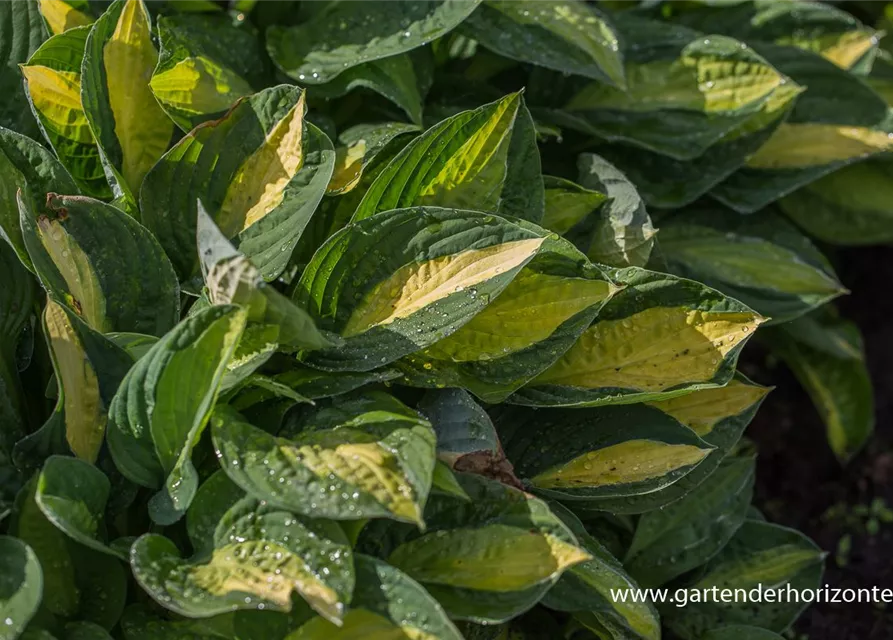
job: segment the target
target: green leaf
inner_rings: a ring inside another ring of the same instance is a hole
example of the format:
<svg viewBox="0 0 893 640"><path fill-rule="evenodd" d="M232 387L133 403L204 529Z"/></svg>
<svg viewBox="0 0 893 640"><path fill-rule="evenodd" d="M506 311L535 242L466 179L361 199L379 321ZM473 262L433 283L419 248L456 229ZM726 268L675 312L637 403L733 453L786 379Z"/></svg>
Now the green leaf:
<svg viewBox="0 0 893 640"><path fill-rule="evenodd" d="M638 43L624 50L626 89L621 89L598 83L591 83L575 94L565 106L562 119L566 125L612 142L622 142L680 160L694 159L761 110L777 88L786 82L785 76L756 52L737 40L719 35L704 36L685 28L618 14L615 19L622 35Z"/></svg>
<svg viewBox="0 0 893 640"><path fill-rule="evenodd" d="M774 353L783 359L809 394L826 427L829 445L841 462L847 462L863 447L873 433L875 424L874 395L871 379L866 366L860 331L854 324L837 318L813 314L767 333L767 338Z"/></svg>
<svg viewBox="0 0 893 640"><path fill-rule="evenodd" d="M20 72L17 65L26 61L47 37L47 31L38 9L38 3L33 1L3 3L0 7L0 30L3 48L2 63L2 73L0 73L0 89L3 99L0 103L0 126L12 129L28 136L35 136L37 129L28 108L28 104Z"/></svg>
<svg viewBox="0 0 893 640"><path fill-rule="evenodd" d="M731 458L720 465L707 481L679 500L662 509L653 510L641 516L624 562L627 569L643 587L659 586L703 564L724 547L744 521L752 498L754 477L754 460L742 458Z"/></svg>
<svg viewBox="0 0 893 640"><path fill-rule="evenodd" d="M691 391L724 385L731 379L738 354L763 318L737 301L692 281L631 267L614 273L614 280L628 286L615 295L602 309L592 324L572 347L548 369L510 397L510 402L532 406L593 406L647 401L677 396Z"/></svg>
<svg viewBox="0 0 893 640"><path fill-rule="evenodd" d="M325 84L313 86L311 93L314 97L319 96L328 99L342 96L357 88L368 89L384 97L404 111L413 123L421 126L424 100L433 80L433 63L429 49L419 49L409 54L402 54L372 61L350 68Z"/></svg>
<svg viewBox="0 0 893 640"><path fill-rule="evenodd" d="M327 188L327 195L341 195L351 192L360 187L363 194L368 187L369 173L376 169L380 171L383 167L382 159L388 159L399 150L396 141L402 137L401 143L408 141L406 134L415 133L419 130L418 126L395 122L380 124L376 123L356 125L339 134L335 166L331 180ZM343 199L326 201L341 203ZM332 232L325 234L326 239Z"/></svg>
<svg viewBox="0 0 893 640"><path fill-rule="evenodd" d="M313 400L338 396L368 385L387 382L401 376L398 371L385 369L374 371L354 373L348 372L330 372L322 371L308 367L297 365L294 369L278 374L273 378L276 382L286 385L302 395Z"/></svg>
<svg viewBox="0 0 893 640"><path fill-rule="evenodd" d="M824 242L841 245L858 245L884 243L893 241L893 212L890 189L893 164L888 158L882 156L845 167L813 182L778 201L780 209L810 235Z"/></svg>
<svg viewBox="0 0 893 640"><path fill-rule="evenodd" d="M277 438L249 424L230 408L218 407L212 419L212 437L222 466L231 479L250 494L296 513L342 520L382 517L423 525L422 512L430 489L435 459L435 435L429 423L417 414L386 394L370 393L313 415L302 431L300 424L285 428L291 437Z"/></svg>
<svg viewBox="0 0 893 640"><path fill-rule="evenodd" d="M238 304L248 309L248 321L251 328L261 332L264 338L264 353L270 351L265 341L273 336L276 346L283 350L318 349L333 344L318 331L309 315L272 287L264 282L257 268L233 247L205 211L199 202L197 229L198 250L201 258L201 267L207 289L209 301L213 304ZM241 362L240 354L237 350L236 361ZM240 370L244 376L245 365L241 365ZM263 359L255 364L263 364ZM232 386L225 382L224 387Z"/></svg>
<svg viewBox="0 0 893 640"><path fill-rule="evenodd" d="M260 41L247 24L234 24L228 17L212 15L175 15L161 17L158 21L158 34L161 51L149 84L153 94L167 114L182 129L188 132L196 126L226 112L239 99L253 93L252 84L263 78L267 72Z"/></svg>
<svg viewBox="0 0 893 640"><path fill-rule="evenodd" d="M810 241L778 215L770 211L764 211L758 216L743 216L721 208L712 207L701 211L685 212L671 217L662 223L660 237L662 254L672 272L701 282L741 301L776 323L790 320L824 304L846 292L827 260Z"/></svg>
<svg viewBox="0 0 893 640"><path fill-rule="evenodd" d="M414 206L439 206L501 213L535 221L542 217L542 195L522 197L521 202L533 203L533 208L525 209L519 204L516 190L530 189L539 179L539 158L532 124L520 93L513 93L495 102L450 117L437 124L409 143L376 178L369 188L353 216L355 222L383 211Z"/></svg>
<svg viewBox="0 0 893 640"><path fill-rule="evenodd" d="M161 339L129 371L110 407L108 440L109 448L116 465L123 475L135 483L152 488L165 487L150 501L150 513L157 522L173 523L188 509L198 487L198 475L191 462L191 452L200 437L212 408L226 367L245 325L245 312L233 306L212 306L183 321Z"/></svg>
<svg viewBox="0 0 893 640"><path fill-rule="evenodd" d="M648 262L654 242L655 230L641 198L633 184L616 168L595 154L582 154L578 159L577 166L581 185L588 190L606 194L608 199L593 222L590 240L583 250L593 261L616 267L643 266Z"/></svg>
<svg viewBox="0 0 893 640"><path fill-rule="evenodd" d="M8 284L0 290L0 421L3 425L0 435L0 458L8 456L16 442L26 434L26 418L22 385L17 364L17 348L20 343L23 331L32 316L35 300L35 290L34 281L17 259L12 247L0 241L0 273L3 273Z"/></svg>
<svg viewBox="0 0 893 640"><path fill-rule="evenodd" d="M404 383L428 387L458 386L466 388L487 402L500 402L548 367L577 340L602 307L617 292L617 287L568 242L549 235L538 253L518 274L498 298L458 330L423 350L406 357L398 363L406 378ZM522 226L546 235L545 231L527 224Z"/></svg>
<svg viewBox="0 0 893 640"><path fill-rule="evenodd" d="M53 155L43 147L29 138L10 130L0 128L0 237L12 246L24 266L30 270L34 270L23 238L17 201L17 193L20 189L33 206L44 203L48 192L58 190L69 193L76 193L77 189L68 173Z"/></svg>
<svg viewBox="0 0 893 640"><path fill-rule="evenodd" d="M287 75L303 83L318 84L327 82L352 67L410 51L446 34L466 18L479 4L480 0L438 0L434 2L417 1L401 2L398 6L388 1L364 2L363 7L334 4L319 9L310 20L297 26L271 26L267 32L267 47L272 59Z"/></svg>
<svg viewBox="0 0 893 640"><path fill-rule="evenodd" d="M142 0L116 0L92 26L86 42L81 77L81 99L86 116L101 151L106 174L115 196L134 200L147 173L166 151L175 127L155 99L147 81L158 62L158 54L152 42L150 16Z"/></svg>
<svg viewBox="0 0 893 640"><path fill-rule="evenodd" d="M516 472L533 491L555 499L582 501L596 507L601 499L648 494L672 484L691 471L709 454L712 447L672 417L651 407L637 404L573 410L553 409L532 412L528 409L513 408L500 415L497 424L508 458L514 463Z"/></svg>
<svg viewBox="0 0 893 640"><path fill-rule="evenodd" d="M597 150L620 169L636 186L643 200L650 206L665 208L679 208L691 203L711 190L743 166L749 157L764 145L789 115L797 98L806 89L788 80L773 91L757 112L727 133L698 157L686 160L680 160L627 145L598 145Z"/></svg>
<svg viewBox="0 0 893 640"><path fill-rule="evenodd" d="M38 0L39 9L51 34L58 35L68 30L90 25L94 20L89 11L80 11L87 8L86 3L78 0Z"/></svg>
<svg viewBox="0 0 893 640"><path fill-rule="evenodd" d="M36 484L35 502L48 520L73 540L97 551L117 555L101 538L104 534L104 515L111 490L111 485L106 475L94 466L75 458L60 456L51 456L45 463Z"/></svg>
<svg viewBox="0 0 893 640"><path fill-rule="evenodd" d="M494 456L502 452L496 431L490 418L481 406L466 392L460 389L445 389L427 392L418 403L418 410L430 420L436 434L438 458L453 466L462 456L479 452L488 452Z"/></svg>
<svg viewBox="0 0 893 640"><path fill-rule="evenodd" d="M221 230L260 271L266 281L272 280L284 270L297 242L324 193L332 173L334 153L331 143L321 131L304 120L304 92L297 87L279 84L242 100L223 118L200 127L181 139L150 171L139 196L142 221L156 236L169 255L180 278L184 280L198 274L198 258L195 251L197 204L199 199Z"/></svg>
<svg viewBox="0 0 893 640"><path fill-rule="evenodd" d="M340 627L322 618L315 618L287 636L287 640L365 640L374 636L396 640L461 640L462 636L437 601L418 583L396 568L376 558L359 554L355 557L357 576L357 584L349 610Z"/></svg>
<svg viewBox="0 0 893 640"><path fill-rule="evenodd" d="M390 552L388 562L419 581L440 602L452 618L490 624L502 622L528 609L554 584L566 569L591 558L590 554L579 547L571 531L549 509L545 503L516 489L475 475L459 474L457 479L472 501L434 493L426 510L427 532L404 542Z"/></svg>
<svg viewBox="0 0 893 640"><path fill-rule="evenodd" d="M535 231L483 213L427 207L419 207L389 212L359 221L338 232L318 250L299 281L293 300L308 311L319 328L339 334L345 341L338 347L316 351L302 356L307 363L328 370L366 371L382 366L425 347L458 330L504 290L520 270L539 250L545 240Z"/></svg>
<svg viewBox="0 0 893 640"><path fill-rule="evenodd" d="M44 314L44 333L47 339L59 392L58 397L59 426L70 449L77 457L90 463L96 460L103 443L110 405L119 385L133 362L126 353L81 321L76 314L49 298ZM51 432L44 435L51 436L55 427L52 417L44 428Z"/></svg>
<svg viewBox="0 0 893 640"><path fill-rule="evenodd" d="M5 623L0 629L0 640L15 640L24 629L36 612L41 602L43 583L43 576L40 563L34 552L25 542L11 536L1 536L0 541L0 595L0 615Z"/></svg>
<svg viewBox="0 0 893 640"><path fill-rule="evenodd" d="M53 36L41 45L22 67L28 98L42 133L61 162L74 178L80 190L87 195L99 198L107 198L113 195L105 175L99 151L81 102L81 71L85 47L90 28L86 26L81 26Z"/></svg>
<svg viewBox="0 0 893 640"><path fill-rule="evenodd" d="M856 77L817 55L793 47L759 44L754 48L782 72L807 89L798 99L789 118L777 127L769 140L752 155L741 169L711 191L712 196L741 213L750 213L840 168L893 148L893 124L885 101Z"/></svg>
<svg viewBox="0 0 893 640"><path fill-rule="evenodd" d="M112 640L112 636L101 626L91 622L79 621L67 624L65 628L65 640Z"/></svg>
<svg viewBox="0 0 893 640"><path fill-rule="evenodd" d="M727 7L705 7L681 17L684 23L747 41L763 41L801 49L818 54L845 70L849 69L866 59L873 57L878 44L880 34L864 26L852 15L838 8L820 3L804 3L788 0L758 0Z"/></svg>
<svg viewBox="0 0 893 640"><path fill-rule="evenodd" d="M617 34L609 20L595 8L577 0L563 2L502 0L491 0L482 4L461 26L461 32L476 40L485 47L509 58L541 66L561 72L582 75L611 85L623 87L625 83L623 63Z"/></svg>
<svg viewBox="0 0 893 640"><path fill-rule="evenodd" d="M35 501L36 477L21 492L17 499L15 516L9 530L32 548L43 569L43 591L42 610L57 616L93 622L108 630L114 627L122 612L127 596L127 582L122 565L117 559L75 543L46 518Z"/></svg>
<svg viewBox="0 0 893 640"><path fill-rule="evenodd" d="M545 190L545 213L541 225L564 236L577 225L585 220L607 200L608 196L601 192L585 188L571 181L551 176L544 176Z"/></svg>
<svg viewBox="0 0 893 640"><path fill-rule="evenodd" d="M301 517L245 497L227 511L215 529L213 552L184 561L174 544L162 535L146 534L135 542L131 555L131 566L138 582L153 598L165 607L187 617L207 617L239 609L264 609L287 612L292 610L292 594L296 593L325 618L338 622L343 619L355 579L351 549L341 528L335 522Z"/></svg>
<svg viewBox="0 0 893 640"><path fill-rule="evenodd" d="M179 287L171 264L154 237L136 221L116 207L86 197L49 195L46 204L46 213L35 220L37 239L29 248L31 259L45 287L58 299L73 309L94 329L100 332L119 331L162 335L175 324L179 315ZM30 216L29 212L23 209L22 216Z"/></svg>
<svg viewBox="0 0 893 640"><path fill-rule="evenodd" d="M660 640L661 634L658 613L651 602L621 601L613 597L612 590L639 590L639 585L630 577L621 564L596 538L588 534L582 524L570 511L558 504L551 504L551 510L562 519L577 537L581 546L593 557L589 560L569 568L543 598L542 604L557 611L575 612L575 618L591 628L599 627L610 630L613 638L627 638L639 640Z"/></svg>
<svg viewBox="0 0 893 640"><path fill-rule="evenodd" d="M695 640L708 630L722 625L739 624L756 626L780 633L786 629L808 605L793 599L778 599L774 602L753 600L723 603L719 597L711 595L715 586L720 594L722 589L744 589L749 592L755 588L770 589L818 589L821 581L824 553L810 540L796 531L772 524L747 520L726 547L706 565L702 573L686 586L692 589L707 590L707 600L689 602L686 607L666 606L661 610L665 623L676 635L686 640Z"/></svg>

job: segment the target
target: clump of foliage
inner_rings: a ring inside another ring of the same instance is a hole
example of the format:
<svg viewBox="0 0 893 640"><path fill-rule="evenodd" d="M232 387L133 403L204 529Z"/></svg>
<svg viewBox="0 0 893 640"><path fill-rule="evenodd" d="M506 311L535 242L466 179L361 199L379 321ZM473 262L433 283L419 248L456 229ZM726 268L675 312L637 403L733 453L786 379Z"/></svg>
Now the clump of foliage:
<svg viewBox="0 0 893 640"><path fill-rule="evenodd" d="M4 87L0 153L0 545L0 639L250 640L527 638L700 639L778 638L802 612L800 602L674 604L616 599L611 590L658 587L819 587L824 554L802 534L767 522L751 506L755 456L741 435L768 391L735 370L740 351L754 334L794 368L827 420L830 444L843 461L858 450L872 429L872 400L858 332L827 305L845 291L819 246L893 240L891 62L875 30L834 6L808 2L646 3L441 0L434 2L179 2L31 0L0 3Z"/></svg>

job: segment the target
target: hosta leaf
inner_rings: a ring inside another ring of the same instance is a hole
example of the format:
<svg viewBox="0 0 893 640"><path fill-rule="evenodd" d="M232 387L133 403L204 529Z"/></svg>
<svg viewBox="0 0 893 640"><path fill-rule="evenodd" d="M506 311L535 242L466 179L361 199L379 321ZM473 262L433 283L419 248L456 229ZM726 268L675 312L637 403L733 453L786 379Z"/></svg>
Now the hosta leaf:
<svg viewBox="0 0 893 640"><path fill-rule="evenodd" d="M386 382L401 376L398 371L385 369L374 371L354 373L348 372L328 372L298 365L298 367L274 376L274 380L291 388L304 396L313 400L341 395L367 385Z"/></svg>
<svg viewBox="0 0 893 640"><path fill-rule="evenodd" d="M0 128L0 237L12 246L24 266L33 271L33 267L23 238L16 193L21 189L24 198L28 199L33 206L44 203L47 193L56 190L68 193L77 193L77 188L64 168L52 154L30 138L6 129Z"/></svg>
<svg viewBox="0 0 893 640"><path fill-rule="evenodd" d="M92 622L80 621L69 623L65 627L65 640L112 640L112 637L106 629L99 625Z"/></svg>
<svg viewBox="0 0 893 640"><path fill-rule="evenodd" d="M34 490L36 482L32 481L22 491L17 499L15 516L9 530L32 548L43 569L43 591L42 610L57 616L93 622L109 630L117 623L127 597L127 582L120 560L74 543L46 518L35 501Z"/></svg>
<svg viewBox="0 0 893 640"><path fill-rule="evenodd" d="M429 595L423 587L404 573L377 558L358 554L355 558L357 577L357 587L352 599L350 609L340 627L322 618L314 619L287 636L287 640L365 640L372 637L393 640L460 640L462 636L437 601Z"/></svg>
<svg viewBox="0 0 893 640"><path fill-rule="evenodd" d="M357 222L337 233L315 255L300 279L293 300L307 310L320 328L340 334L345 339L343 346L311 352L302 359L323 369L362 371L374 369L429 345L459 329L507 287L519 271L536 254L545 240L538 232L483 213L427 207L418 207L394 211Z"/></svg>
<svg viewBox="0 0 893 640"><path fill-rule="evenodd" d="M772 524L747 520L726 547L708 563L701 574L688 586L693 589L744 589L748 591L761 585L763 590L774 589L818 589L821 580L824 554L814 543L796 531ZM699 639L706 630L728 624L752 625L778 632L784 631L807 605L794 599L772 602L739 602L723 603L717 599L690 603L685 607L666 606L662 611L665 623L677 635L687 640Z"/></svg>
<svg viewBox="0 0 893 640"><path fill-rule="evenodd" d="M567 180L550 176L544 176L545 188L545 212L541 225L558 233L564 235L577 225L585 220L607 200L608 196L598 191L586 188Z"/></svg>
<svg viewBox="0 0 893 640"><path fill-rule="evenodd" d="M582 547L593 557L589 560L569 568L543 598L543 605L558 611L576 612L575 617L585 625L592 626L593 619L600 627L612 630L612 638L634 638L638 640L659 640L661 636L659 618L656 610L651 602L632 602L630 598L626 603L615 599L611 592L618 589L639 589L637 583L631 578L617 559L613 557L597 539L590 535L572 513L560 505L552 504L551 508L569 527L577 537Z"/></svg>
<svg viewBox="0 0 893 640"><path fill-rule="evenodd" d="M514 463L516 472L533 490L554 498L585 501L595 506L600 499L647 494L672 484L691 471L710 453L712 447L672 417L645 405L635 405L572 410L554 409L535 412L516 408L501 415L497 424L508 458Z"/></svg>
<svg viewBox="0 0 893 640"><path fill-rule="evenodd" d="M268 339L275 340L274 346L284 349L314 349L332 345L318 330L309 315L273 288L264 282L258 269L233 247L199 203L197 229L198 249L209 300L213 304L238 304L248 309L248 321L253 329L263 334L265 352ZM240 364L236 372L232 362L230 374L234 378L247 376L249 363ZM235 356L236 363L243 361L244 339ZM255 362L251 366L259 366L267 358L254 358ZM233 386L225 381L223 387Z"/></svg>
<svg viewBox="0 0 893 640"><path fill-rule="evenodd" d="M351 520L370 517L384 517L422 525L422 511L430 489L435 457L435 437L430 424L395 400L383 394L369 397L371 407L362 402L343 405L343 413L328 412L327 423L316 427L323 416L317 416L313 430L302 431L289 438L277 438L247 423L232 409L220 407L214 413L212 437L223 467L233 481L248 492L273 504L298 513L341 520Z"/></svg>
<svg viewBox="0 0 893 640"><path fill-rule="evenodd" d="M738 441L770 389L756 385L740 374L724 386L701 390L664 400L654 401L647 404L663 411L694 431L703 441L714 448L695 468L672 484L654 492L639 495L600 500L596 506L600 510L621 514L633 514L644 513L670 504L684 496L707 480Z"/></svg>
<svg viewBox="0 0 893 640"><path fill-rule="evenodd" d="M17 259L12 247L0 241L0 269L8 281L0 292L0 421L3 425L0 435L0 457L10 454L15 443L26 434L26 417L21 384L17 362L17 351L23 331L32 316L36 295L34 281Z"/></svg>
<svg viewBox="0 0 893 640"><path fill-rule="evenodd" d="M468 393L460 389L431 390L419 401L418 408L431 422L437 437L437 456L452 466L464 455L482 452L487 452L495 456L501 452L501 446L491 419L481 406L476 403Z"/></svg>
<svg viewBox="0 0 893 640"><path fill-rule="evenodd" d="M264 609L289 612L292 608L292 595L297 594L306 600L316 611L330 620L341 621L355 583L351 548L337 523L318 519L309 520L246 497L228 510L218 525L214 535L214 550L208 555L183 561L174 543L162 536L147 533L135 542L131 555L131 566L138 582L154 599L167 608L187 617L206 617L239 609Z"/></svg>
<svg viewBox="0 0 893 640"><path fill-rule="evenodd" d="M756 52L737 40L719 35L703 36L694 31L621 15L617 18L620 31L638 43L624 51L626 90L599 83L589 84L571 98L564 108L568 125L612 142L623 142L680 160L695 158L762 109L776 88L785 82L785 76Z"/></svg>
<svg viewBox="0 0 893 640"><path fill-rule="evenodd" d="M806 89L788 80L774 89L760 109L741 124L727 133L697 158L681 160L625 145L598 145L597 150L618 167L636 186L641 196L649 205L664 208L678 208L695 201L743 166L747 159L766 143L777 128L789 116L798 96Z"/></svg>
<svg viewBox="0 0 893 640"><path fill-rule="evenodd" d="M643 266L648 262L654 242L655 230L641 198L633 184L616 168L595 154L582 154L578 159L577 165L580 183L585 188L605 194L608 199L592 222L591 238L582 250L594 261L616 267Z"/></svg>
<svg viewBox="0 0 893 640"><path fill-rule="evenodd" d="M101 151L107 177L116 195L131 199L137 194L145 176L166 151L175 127L153 96L148 81L158 61L158 55L151 39L150 16L142 0L116 0L94 24L87 39L81 75L81 99L86 116Z"/></svg>
<svg viewBox="0 0 893 640"><path fill-rule="evenodd" d="M262 91L242 100L223 118L196 129L182 139L159 161L148 175L140 195L140 206L143 222L157 237L170 256L181 280L196 275L198 262L195 250L197 203L199 199L223 232L260 271L265 281L273 280L284 269L303 230L324 193L332 172L334 153L331 143L321 131L304 120L304 93L299 87L280 85Z"/></svg>
<svg viewBox="0 0 893 640"><path fill-rule="evenodd" d="M47 31L39 10L37 2L27 1L25 2L11 2L0 4L0 39L3 43L2 68L0 75L0 88L3 98L0 104L0 125L17 131L24 135L35 136L37 128L27 106L26 92L23 87L21 73L17 65L25 62L48 36Z"/></svg>
<svg viewBox="0 0 893 640"><path fill-rule="evenodd" d="M352 67L324 85L315 86L311 91L314 97L318 95L327 98L339 97L357 88L365 88L377 93L402 109L413 123L421 126L424 100L433 80L433 63L430 53L427 49L420 49L408 54L402 54L376 60Z"/></svg>
<svg viewBox="0 0 893 640"><path fill-rule="evenodd" d="M43 575L40 563L34 552L25 542L10 536L1 536L0 541L0 595L0 615L5 623L0 629L0 640L15 640L25 628L40 606L43 586Z"/></svg>
<svg viewBox="0 0 893 640"><path fill-rule="evenodd" d="M119 384L132 364L131 358L122 350L83 323L75 313L49 299L44 314L44 328L59 390L59 403L62 431L71 450L79 458L91 463L95 461L103 444L110 404Z"/></svg>
<svg viewBox="0 0 893 640"><path fill-rule="evenodd" d="M76 0L38 0L39 9L52 35L57 35L69 30L90 25L94 20L89 11L85 11L87 3Z"/></svg>
<svg viewBox="0 0 893 640"><path fill-rule="evenodd" d="M457 479L472 501L434 493L426 512L427 532L398 546L389 553L388 562L418 580L444 607L451 617L490 624L502 622L528 609L554 584L566 569L591 558L590 554L578 546L574 534L549 509L545 503L516 489L476 475L458 474Z"/></svg>
<svg viewBox="0 0 893 640"><path fill-rule="evenodd" d="M61 456L53 456L46 461L38 479L35 494L35 502L47 519L64 533L77 542L100 552L116 554L100 539L104 533L103 517L111 490L111 485L106 475L95 467L78 459Z"/></svg>
<svg viewBox="0 0 893 640"><path fill-rule="evenodd" d="M29 247L32 261L45 286L59 299L75 310L92 328L100 332L119 331L161 335L175 324L179 314L179 287L169 261L153 236L136 221L116 207L89 198L48 194L45 214L36 219L36 230L39 240ZM21 208L22 217L32 215L26 209Z"/></svg>
<svg viewBox="0 0 893 640"><path fill-rule="evenodd" d="M577 74L617 86L623 86L625 82L622 58L617 35L612 25L602 13L583 2L572 0L561 2L502 0L491 0L484 3L462 24L461 31L488 48L507 57L567 73Z"/></svg>
<svg viewBox="0 0 893 640"><path fill-rule="evenodd" d="M682 213L666 219L661 226L661 251L671 271L714 287L739 300L775 322L784 322L807 312L846 292L823 255L809 241L777 214L766 210L758 216L745 217L724 209L711 208L703 211Z"/></svg>
<svg viewBox="0 0 893 640"><path fill-rule="evenodd" d="M681 17L684 23L700 29L707 29L746 41L764 41L798 48L818 54L842 68L849 69L866 58L870 58L879 41L879 34L863 25L852 15L838 8L818 2L803 3L790 0L754 0L740 3L732 7L706 7Z"/></svg>
<svg viewBox="0 0 893 640"><path fill-rule="evenodd" d="M186 518L186 529L196 557L203 557L209 555L214 547L214 535L218 525L228 511L241 500L245 497L245 492L233 482L229 478L222 470L217 470L203 482L196 493L196 497L188 510Z"/></svg>
<svg viewBox="0 0 893 640"><path fill-rule="evenodd" d="M267 47L275 63L289 76L304 83L317 84L328 82L351 67L410 51L446 34L468 16L479 4L480 0L438 0L434 2L412 1L396 4L379 0L352 6L335 4L322 8L306 23L291 27L277 26L270 27L267 32Z"/></svg>
<svg viewBox="0 0 893 640"><path fill-rule="evenodd" d="M419 128L415 125L393 122L392 123L359 125L350 128L339 134L335 166L331 180L327 188L327 195L339 195L351 192L361 184L361 180L376 159L387 155L387 150L396 139L406 134L418 132Z"/></svg>
<svg viewBox="0 0 893 640"><path fill-rule="evenodd" d="M600 270L592 265L566 241L549 237L537 255L519 273L498 298L458 330L424 350L406 357L398 363L408 383L428 387L463 386L488 402L499 402L552 364L557 356L571 346L617 289Z"/></svg>
<svg viewBox="0 0 893 640"><path fill-rule="evenodd" d="M259 38L245 25L236 26L228 17L218 16L175 15L163 17L157 22L161 52L149 84L153 94L167 114L185 131L227 111L238 99L253 93L252 84L265 75L266 70Z"/></svg>
<svg viewBox="0 0 893 640"><path fill-rule="evenodd" d="M893 240L893 209L891 205L891 178L893 174L893 164L887 157L879 157L842 168L806 186L779 200L780 209L810 235L824 242L846 245L855 245L885 243Z"/></svg>
<svg viewBox="0 0 893 640"><path fill-rule="evenodd" d="M29 99L42 133L62 163L74 178L80 189L87 195L100 198L110 197L112 193L105 175L97 146L81 102L81 70L86 42L90 29L85 25L54 36L42 44L22 68Z"/></svg>
<svg viewBox="0 0 893 640"><path fill-rule="evenodd" d="M826 315L811 314L780 328L774 329L766 335L772 350L787 363L809 394L826 427L829 444L839 459L845 462L861 449L872 434L875 424L874 397L871 379L866 366L861 335L855 324Z"/></svg>
<svg viewBox="0 0 893 640"><path fill-rule="evenodd" d="M754 477L754 460L742 458L729 458L710 477L709 482L705 482L681 499L662 509L657 509L644 514L639 519L633 539L623 564L642 586L651 587L663 584L703 564L724 547L744 521L752 498Z"/></svg>
<svg viewBox="0 0 893 640"><path fill-rule="evenodd" d="M754 48L782 72L807 89L798 99L789 118L778 126L767 142L752 155L741 169L711 191L712 196L741 213L750 213L839 168L893 148L893 130L886 102L859 79L817 55L796 48L758 43Z"/></svg>
<svg viewBox="0 0 893 640"><path fill-rule="evenodd" d="M738 353L763 318L739 302L694 282L635 268L616 271L616 281L628 285L604 306L593 323L570 349L549 368L509 398L512 403L536 406L592 406L653 400L680 395L694 390L724 385L731 379Z"/></svg>
<svg viewBox="0 0 893 640"><path fill-rule="evenodd" d="M109 448L117 467L125 477L138 484L153 488L165 487L150 503L150 513L156 521L169 523L177 520L193 500L198 484L197 473L191 463L191 453L203 430L213 405L227 364L245 325L245 312L233 306L212 306L181 322L158 342L136 363L122 383L109 411Z"/></svg>
<svg viewBox="0 0 893 640"><path fill-rule="evenodd" d="M435 206L498 212L535 221L542 217L542 193L534 207L523 210L513 201L518 197L514 190L530 189L533 182L542 178L538 175L528 176L529 168L525 162L532 156L538 170L539 159L535 144L529 151L521 147L536 138L520 93L515 93L472 111L465 111L442 121L408 144L376 178L370 186L353 217L354 222L383 211L414 206ZM522 173L526 178L526 184L519 184L513 173Z"/></svg>

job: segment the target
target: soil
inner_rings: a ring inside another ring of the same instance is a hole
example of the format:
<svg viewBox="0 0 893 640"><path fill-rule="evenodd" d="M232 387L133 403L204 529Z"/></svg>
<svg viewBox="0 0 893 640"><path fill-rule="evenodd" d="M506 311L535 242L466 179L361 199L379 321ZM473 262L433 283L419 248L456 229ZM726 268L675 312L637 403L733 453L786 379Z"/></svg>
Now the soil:
<svg viewBox="0 0 893 640"><path fill-rule="evenodd" d="M890 324L893 305L889 292L893 276L893 246L839 250L831 253L840 279L853 293L838 302L842 315L856 322L862 330L875 391L877 418L876 434L863 451L844 467L835 459L826 442L823 425L805 392L787 369L756 349L746 353L741 368L758 383L776 385L746 433L758 446L756 504L769 520L803 531L829 553L826 563L825 583L837 588L893 588L893 523L884 523L873 533L858 514L858 505L868 505L877 498L893 508L893 331ZM796 637L812 640L888 640L893 638L893 605L853 604L821 604L810 607L795 625ZM849 534L852 544L847 559L837 560L839 541Z"/></svg>

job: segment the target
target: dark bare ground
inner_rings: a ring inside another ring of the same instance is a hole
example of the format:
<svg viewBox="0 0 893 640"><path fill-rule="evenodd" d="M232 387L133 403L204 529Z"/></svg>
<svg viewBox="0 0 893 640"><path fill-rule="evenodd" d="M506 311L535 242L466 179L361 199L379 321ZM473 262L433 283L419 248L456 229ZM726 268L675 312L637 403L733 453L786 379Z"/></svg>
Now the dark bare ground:
<svg viewBox="0 0 893 640"><path fill-rule="evenodd" d="M802 530L830 554L826 563L825 583L837 588L893 588L893 524L881 523L878 532L871 533L866 526L866 518L852 514L853 508L879 498L893 507L893 315L893 248L879 247L837 251L833 258L841 280L853 293L838 303L843 316L855 321L863 331L869 368L874 382L877 412L876 434L868 446L845 467L840 466L825 442L824 428L806 393L784 365L774 365L758 347L748 351L742 363L744 371L758 382L775 386L746 434L757 443L759 454L757 469L756 503L769 520ZM887 640L893 638L893 603L885 609L873 604L822 604L810 607L794 628L811 640ZM852 547L847 559L839 564L836 557L840 539L849 534Z"/></svg>

